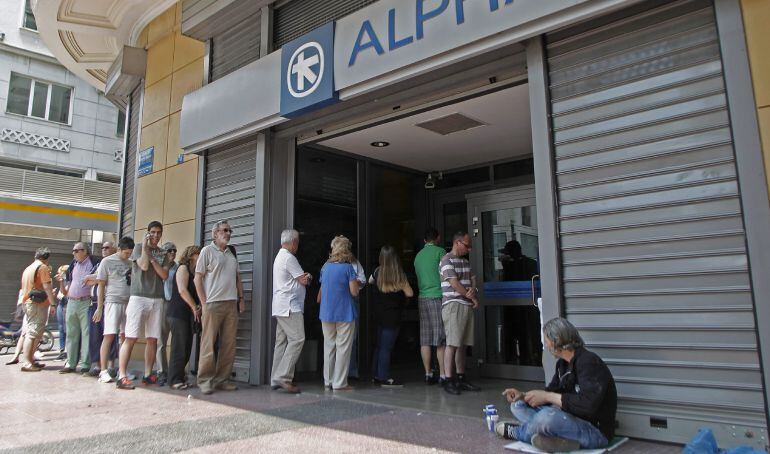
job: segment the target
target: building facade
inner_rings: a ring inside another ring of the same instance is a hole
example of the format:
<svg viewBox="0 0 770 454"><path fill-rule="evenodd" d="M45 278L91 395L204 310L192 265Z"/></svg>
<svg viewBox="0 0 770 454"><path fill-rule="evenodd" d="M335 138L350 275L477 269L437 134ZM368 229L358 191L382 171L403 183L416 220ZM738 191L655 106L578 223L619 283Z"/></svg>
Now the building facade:
<svg viewBox="0 0 770 454"><path fill-rule="evenodd" d="M129 109L121 231L138 233L153 218L166 223L166 235L179 245L208 243L210 227L219 219L230 219L250 309L239 324L236 378L256 385L267 382L273 333L270 317L271 265L281 230L293 225L303 234L299 260L314 275L325 259L331 237L342 232L354 241L358 258L371 273L381 245L390 244L397 248L408 271L426 225L436 226L446 238L459 229L472 233L472 266L482 281L474 347L468 354L475 373L496 378L541 381L552 372L553 361L541 355L538 308L545 319L560 315L573 321L614 372L620 393L618 432L636 437L684 442L703 424L714 428L721 445L767 445L769 255L763 237L770 223L767 170L770 148L770 70L765 25L770 19L770 4L760 0L586 0L526 2L372 1L220 1L147 2L147 8L129 8L122 2L40 0L33 6L43 37L60 61ZM318 370L319 339L314 305L306 304L307 338L302 369ZM358 360L366 366L374 322L366 296L362 298ZM416 361L413 311L404 324L395 361ZM82 52L83 28L99 29L109 37ZM143 56L143 64L129 63L128 54Z"/></svg>
<svg viewBox="0 0 770 454"><path fill-rule="evenodd" d="M21 272L32 259L36 248L47 244L54 252L53 265L57 266L71 262L70 248L73 242L83 240L89 243L100 243L116 233L125 130L125 117L98 89L76 76L59 63L40 38L30 1L12 0L0 4L0 173L0 243L6 252L0 266L3 285L0 291L0 313L5 320L15 305Z"/></svg>

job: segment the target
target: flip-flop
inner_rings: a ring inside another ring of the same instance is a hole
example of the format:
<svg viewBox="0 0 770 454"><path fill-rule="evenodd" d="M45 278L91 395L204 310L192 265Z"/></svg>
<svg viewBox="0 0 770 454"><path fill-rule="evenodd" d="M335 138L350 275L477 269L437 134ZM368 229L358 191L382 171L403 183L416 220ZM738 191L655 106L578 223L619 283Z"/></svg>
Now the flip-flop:
<svg viewBox="0 0 770 454"><path fill-rule="evenodd" d="M5 363L7 365L14 365L19 363L19 359L17 358L14 359Z"/></svg>

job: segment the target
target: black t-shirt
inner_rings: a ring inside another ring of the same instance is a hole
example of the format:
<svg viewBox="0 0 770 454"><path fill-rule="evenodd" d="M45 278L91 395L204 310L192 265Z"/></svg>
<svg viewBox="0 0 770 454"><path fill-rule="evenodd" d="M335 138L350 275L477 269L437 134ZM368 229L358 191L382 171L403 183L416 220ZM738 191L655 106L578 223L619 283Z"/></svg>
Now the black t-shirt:
<svg viewBox="0 0 770 454"><path fill-rule="evenodd" d="M379 268L373 272L373 279L375 283L373 286L373 311L380 326L391 328L397 328L400 324L402 311L406 301L405 293L401 290L394 292L382 293L376 284Z"/></svg>
<svg viewBox="0 0 770 454"><path fill-rule="evenodd" d="M172 283L172 297L167 306L167 311L166 316L168 317L185 320L192 319L192 312L189 306L181 296L178 288L177 281L175 276ZM197 304L199 304L197 293L194 283L194 275L189 270L187 266L180 266L176 272L177 274L186 272L188 275L188 280L187 289Z"/></svg>

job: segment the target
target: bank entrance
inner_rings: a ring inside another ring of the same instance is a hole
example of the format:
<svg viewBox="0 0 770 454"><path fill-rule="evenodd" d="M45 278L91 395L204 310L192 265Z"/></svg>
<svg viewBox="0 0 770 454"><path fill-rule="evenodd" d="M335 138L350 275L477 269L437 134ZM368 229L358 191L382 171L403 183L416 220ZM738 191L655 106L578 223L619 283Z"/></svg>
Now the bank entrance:
<svg viewBox="0 0 770 454"><path fill-rule="evenodd" d="M543 381L542 348L539 332L540 320L536 302L539 295L538 236L527 83L517 83L457 102L319 141L300 143L296 148L294 222L302 237L298 257L304 268L317 277L326 259L332 237L341 234L349 237L368 277L378 265L379 249L386 244L395 248L414 289L418 289L413 260L422 247L425 228L434 226L441 234L441 246L451 250L451 236L458 231L469 231L474 248L469 257L478 280L481 306L475 314L475 345L466 352L469 373L478 377ZM419 386L423 369L420 357L419 315L416 296L407 306L392 361L398 377ZM365 287L360 298L359 333L350 374L367 380L370 376L371 356L376 340L377 321L372 318L371 288ZM308 373L321 373L323 341L315 298L319 285L316 280L309 290L305 313L307 338L302 367Z"/></svg>

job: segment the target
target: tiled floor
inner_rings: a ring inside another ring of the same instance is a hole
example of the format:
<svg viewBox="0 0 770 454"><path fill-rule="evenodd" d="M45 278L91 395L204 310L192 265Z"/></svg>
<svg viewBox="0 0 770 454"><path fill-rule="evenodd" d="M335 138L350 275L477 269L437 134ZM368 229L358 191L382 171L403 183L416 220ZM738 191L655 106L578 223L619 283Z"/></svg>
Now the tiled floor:
<svg viewBox="0 0 770 454"><path fill-rule="evenodd" d="M399 390L387 390L365 386L348 393L332 393L317 385L302 383L305 392L299 395L288 395L261 387L243 387L239 391L202 396L197 389L181 392L162 387L140 388L133 391L122 391L87 377L57 374L63 362L46 360L47 368L40 373L22 373L17 366L0 366L0 381L3 385L0 413L3 428L0 434L0 451L25 453L48 452L238 452L365 453L460 452L466 453L504 452L505 442L486 431L481 416L481 407L488 402L502 404L500 394L502 382L478 381L486 390L480 393L467 393L459 397L446 395L437 387L427 387L418 382ZM633 441L616 451L620 453L680 453L681 447Z"/></svg>

